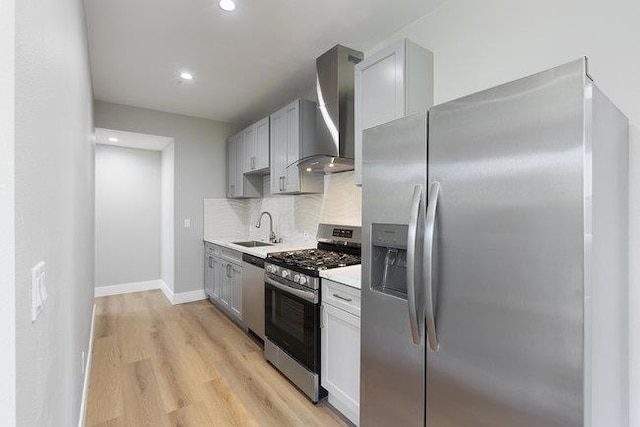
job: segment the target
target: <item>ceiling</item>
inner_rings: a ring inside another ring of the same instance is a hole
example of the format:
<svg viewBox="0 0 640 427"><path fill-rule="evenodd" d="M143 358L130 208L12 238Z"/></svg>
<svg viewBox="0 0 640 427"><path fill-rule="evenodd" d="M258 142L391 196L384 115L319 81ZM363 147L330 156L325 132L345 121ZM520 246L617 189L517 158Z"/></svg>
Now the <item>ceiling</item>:
<svg viewBox="0 0 640 427"><path fill-rule="evenodd" d="M175 140L172 139L174 138L115 130L100 128L96 128L96 144L111 145L121 147L132 148L156 151L162 151Z"/></svg>
<svg viewBox="0 0 640 427"><path fill-rule="evenodd" d="M260 118L287 102L310 92L314 84L315 58L338 43L364 51L374 46L403 27L438 7L444 0L236 0L237 9L228 13L219 8L217 0L85 0L89 38L90 57L95 97L99 100L206 118L228 122L243 123ZM194 80L179 83L178 73L185 70L193 72Z"/></svg>

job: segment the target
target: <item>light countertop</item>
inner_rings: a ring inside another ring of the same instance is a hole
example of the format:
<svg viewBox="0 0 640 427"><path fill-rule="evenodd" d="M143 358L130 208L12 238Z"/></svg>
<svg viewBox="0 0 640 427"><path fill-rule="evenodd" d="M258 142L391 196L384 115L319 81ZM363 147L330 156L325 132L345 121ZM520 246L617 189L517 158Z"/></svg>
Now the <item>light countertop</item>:
<svg viewBox="0 0 640 427"><path fill-rule="evenodd" d="M250 238L222 239L206 238L204 241L254 256L264 259L268 253L304 249L310 248L315 246L309 244L292 242L278 243L270 246L250 247L246 247L234 244L233 241L247 241L251 240Z"/></svg>
<svg viewBox="0 0 640 427"><path fill-rule="evenodd" d="M361 265L354 265L345 267L326 270L320 272L320 277L328 279L357 289L361 288Z"/></svg>

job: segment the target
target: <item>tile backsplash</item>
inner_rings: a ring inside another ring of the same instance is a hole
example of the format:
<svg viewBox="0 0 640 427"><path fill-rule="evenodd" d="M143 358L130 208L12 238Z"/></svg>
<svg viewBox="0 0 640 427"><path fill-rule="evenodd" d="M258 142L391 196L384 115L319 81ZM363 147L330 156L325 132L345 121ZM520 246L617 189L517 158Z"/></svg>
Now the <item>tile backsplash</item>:
<svg viewBox="0 0 640 427"><path fill-rule="evenodd" d="M258 240L267 239L269 231L268 218L265 217L260 228L255 227L260 213L265 210L272 214L274 222L274 230L277 236L283 238L285 242L296 242L314 244L318 223L331 223L345 225L361 225L361 217L362 193L361 188L354 185L354 172L324 175L324 193L308 195L271 195L269 175L263 178L263 199L228 199L224 198L204 200L204 239L224 239L247 238Z"/></svg>

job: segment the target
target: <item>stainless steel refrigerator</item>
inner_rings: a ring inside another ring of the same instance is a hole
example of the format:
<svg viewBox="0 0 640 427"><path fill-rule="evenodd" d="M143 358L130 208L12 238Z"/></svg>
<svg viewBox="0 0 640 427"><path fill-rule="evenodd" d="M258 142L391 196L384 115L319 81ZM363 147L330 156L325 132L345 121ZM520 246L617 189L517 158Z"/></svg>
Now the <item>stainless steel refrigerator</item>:
<svg viewBox="0 0 640 427"><path fill-rule="evenodd" d="M361 402L361 426L380 426L477 427L628 426L627 272L628 120L594 84L587 71L585 58L534 75L434 107L427 113L410 116L365 131L363 139L363 196Z"/></svg>

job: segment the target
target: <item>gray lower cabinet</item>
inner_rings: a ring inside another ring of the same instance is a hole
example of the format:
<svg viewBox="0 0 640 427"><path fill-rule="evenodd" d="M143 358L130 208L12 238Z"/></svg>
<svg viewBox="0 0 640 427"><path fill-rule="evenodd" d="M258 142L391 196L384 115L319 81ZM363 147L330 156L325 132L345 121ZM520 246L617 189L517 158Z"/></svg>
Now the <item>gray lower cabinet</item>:
<svg viewBox="0 0 640 427"><path fill-rule="evenodd" d="M361 294L360 290L326 279L322 279L321 334L321 384L328 392L328 402L357 426L359 422L360 378L360 328Z"/></svg>
<svg viewBox="0 0 640 427"><path fill-rule="evenodd" d="M209 243L205 243L204 274L205 292L208 298L217 301L219 300L220 288L219 284L221 271L221 247Z"/></svg>
<svg viewBox="0 0 640 427"><path fill-rule="evenodd" d="M209 299L231 316L241 322L242 318L242 253L209 243L205 243L205 291Z"/></svg>

